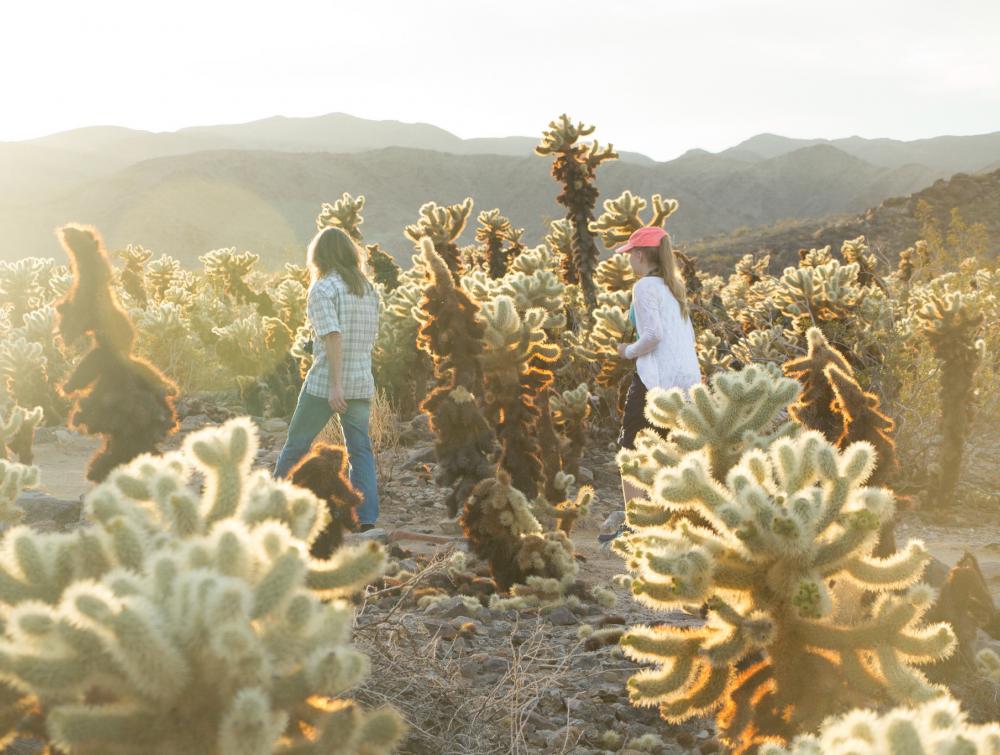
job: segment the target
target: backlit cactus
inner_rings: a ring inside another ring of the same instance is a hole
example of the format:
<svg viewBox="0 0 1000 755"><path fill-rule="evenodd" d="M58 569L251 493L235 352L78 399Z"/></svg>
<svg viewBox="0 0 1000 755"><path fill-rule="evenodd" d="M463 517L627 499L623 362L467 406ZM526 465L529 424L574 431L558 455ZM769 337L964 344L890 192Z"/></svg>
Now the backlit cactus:
<svg viewBox="0 0 1000 755"><path fill-rule="evenodd" d="M60 238L71 260L74 277L74 286L58 306L60 335L69 344L85 334L91 338L91 347L60 389L75 400L71 423L87 432L104 436L104 445L90 462L87 473L90 480L102 481L114 467L142 453L155 451L159 442L177 426L173 403L177 388L154 367L133 355L134 330L127 316L122 310L113 291L111 268L101 241L94 230L71 225L60 229Z"/></svg>
<svg viewBox="0 0 1000 755"><path fill-rule="evenodd" d="M981 354L976 342L983 319L982 313L978 311L971 297L955 292L941 296L932 293L915 316L941 367L939 396L941 416L941 442L938 465L939 471L933 493L936 505L945 506L951 502L961 473L961 464L971 418L973 382L976 370L981 362Z"/></svg>
<svg viewBox="0 0 1000 755"><path fill-rule="evenodd" d="M872 446L860 441L839 452L818 433L811 431L747 451L722 478L713 475L709 449L687 453L675 464L640 462L653 479L645 513L660 509L659 521L632 522L638 529L621 544L633 573L632 590L638 601L660 610L702 604L708 608L708 624L693 630L665 626L633 628L621 641L629 657L658 664L629 680L630 696L637 705L657 705L666 720L677 721L718 710L716 721L724 740L739 753L768 740L784 739L817 726L825 716L858 699L874 700L885 694L904 704L921 702L942 694L913 666L943 658L954 646L954 636L947 624L925 625L922 620L934 596L928 587L916 584L929 557L921 543L913 541L889 560L871 556L880 526L892 516L895 502L889 490L863 487L876 461ZM869 615L851 620L842 617L829 585L848 579L877 597ZM683 518L664 526L672 514L692 510L708 524L700 527Z"/></svg>
<svg viewBox="0 0 1000 755"><path fill-rule="evenodd" d="M27 697L7 703L35 708L45 725L22 733L40 735L69 754L98 752L230 755L253 753L389 752L403 732L398 716L387 710L365 713L341 695L364 680L368 660L348 644L352 617L344 598L380 574L386 557L375 542L338 551L330 561L313 560L307 551L328 517L315 495L250 469L256 447L256 432L244 419L188 437L181 452L160 457L144 456L117 470L85 499L87 517L93 524L71 533L39 535L23 527L7 532L0 560L3 633L0 637L0 673ZM200 494L191 484L196 471L206 479ZM57 571L46 568L46 555L64 565ZM3 733L8 738L20 733L12 726Z"/></svg>
<svg viewBox="0 0 1000 755"><path fill-rule="evenodd" d="M442 258L457 284L463 271L460 252L457 241L465 227L473 207L473 200L468 196L462 203L444 206L440 206L433 202L426 203L420 209L420 218L416 224L405 227L405 235L419 246L421 239L425 237L430 239L437 254Z"/></svg>
<svg viewBox="0 0 1000 755"><path fill-rule="evenodd" d="M664 227L667 219L678 209L678 202L674 199L664 199L660 194L654 194L652 198L653 214L648 223L641 218L641 212L648 206L646 201L627 190L617 199L604 200L604 212L596 221L589 223L590 230L600 235L606 247L611 248L624 243L634 231L646 226Z"/></svg>
<svg viewBox="0 0 1000 755"><path fill-rule="evenodd" d="M345 191L341 197L332 204L323 203L319 214L316 220L316 228L320 231L328 227L341 228L354 242L360 242L362 238L360 227L364 221L361 213L365 204L365 198L362 194L355 198Z"/></svg>
<svg viewBox="0 0 1000 755"><path fill-rule="evenodd" d="M595 141L585 145L579 143L580 139L593 133L594 127L574 122L564 113L559 119L551 122L535 152L542 156L553 156L552 176L563 186L563 191L556 200L568 209L566 217L571 234L571 257L564 261L565 279L567 283L580 283L589 312L593 311L597 303L595 275L599 254L590 225L594 220L593 212L598 195L596 184L596 170L604 162L619 157L611 145L603 148Z"/></svg>
<svg viewBox="0 0 1000 755"><path fill-rule="evenodd" d="M437 386L421 404L421 410L429 415L431 428L435 435L435 449L438 461L438 483L454 487L446 502L453 517L476 483L491 474L492 469L487 457L492 448L492 431L482 414L477 397L482 388L482 370L479 360L485 326L479 319L477 305L453 282L452 273L435 250L429 237L420 240L422 257L428 276L418 312L421 324L417 340L419 346L434 359Z"/></svg>
<svg viewBox="0 0 1000 755"><path fill-rule="evenodd" d="M1000 724L994 723L979 725L969 723L956 701L946 696L912 708L900 707L881 714L868 710L854 710L825 722L817 734L801 736L786 747L767 743L760 749L760 755L905 755L995 755L1000 752Z"/></svg>

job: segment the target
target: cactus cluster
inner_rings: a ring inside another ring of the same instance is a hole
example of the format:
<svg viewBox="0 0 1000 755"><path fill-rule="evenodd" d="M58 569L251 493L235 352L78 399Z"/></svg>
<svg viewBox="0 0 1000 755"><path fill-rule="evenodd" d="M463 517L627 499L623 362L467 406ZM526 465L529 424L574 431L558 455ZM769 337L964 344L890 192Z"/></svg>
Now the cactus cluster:
<svg viewBox="0 0 1000 755"><path fill-rule="evenodd" d="M118 468L84 500L87 526L70 533L38 534L23 526L7 531L0 553L2 632L0 636L0 669L9 687L2 716L5 742L20 734L40 737L66 753L104 752L237 754L260 753L388 752L403 732L398 716L387 710L366 713L341 695L363 681L368 660L349 645L350 610L344 599L381 573L386 557L375 543L337 551L329 560L315 560L307 552L329 517L313 494L250 469L257 443L255 430L245 419L236 421L188 436L182 450L160 457L144 455ZM200 492L191 486L196 473L205 480Z"/></svg>
<svg viewBox="0 0 1000 755"><path fill-rule="evenodd" d="M597 288L594 280L599 254L590 224L595 221L593 213L598 195L596 184L596 170L604 162L619 157L611 145L602 148L596 140L584 146L579 140L593 133L596 127L575 123L564 113L559 119L551 122L535 151L539 156L553 156L552 175L564 188L556 200L567 209L566 219L569 233L569 255L564 257L563 267L565 283L579 283L589 312L597 306Z"/></svg>
<svg viewBox="0 0 1000 755"><path fill-rule="evenodd" d="M855 710L824 722L818 734L799 737L787 747L773 744L763 745L759 755L904 755L937 755L947 753L961 753L965 755L994 755L1000 751L1000 725L993 723L982 725L971 724L954 699L943 697L911 708L895 708L883 714L868 710Z"/></svg>
<svg viewBox="0 0 1000 755"><path fill-rule="evenodd" d="M72 264L74 285L58 305L60 336L69 343L87 334L91 339L91 347L62 386L62 390L76 402L70 420L74 426L103 437L104 444L91 461L87 473L89 480L102 481L114 467L142 453L154 451L165 436L176 428L177 421L174 409L176 387L153 366L133 355L134 331L128 317L119 304L112 287L111 267L99 236L91 229L71 225L60 229L60 237Z"/></svg>
<svg viewBox="0 0 1000 755"><path fill-rule="evenodd" d="M646 430L634 451L620 451L623 475L649 492L645 499L628 502L627 521L635 530L616 546L627 557L635 598L652 608L669 609L704 604L709 619L702 629L686 630L668 626L636 627L623 637L622 646L632 658L657 664L629 681L631 698L639 705L657 705L666 720L676 721L717 710L716 722L725 741L738 751L814 728L825 716L860 697L870 701L886 694L901 702L919 702L940 694L914 666L947 656L955 639L947 625L923 623L933 593L917 582L929 557L921 543L913 541L889 559L873 556L880 527L892 517L895 505L890 490L864 486L876 463L873 445L861 440L839 450L820 434L778 419L798 391L797 384L772 370L753 366L736 373L716 375L710 387L694 386L686 398L679 390L651 391L647 413L653 423L672 430L669 442ZM869 611L851 613L831 585L847 582L876 597Z"/></svg>

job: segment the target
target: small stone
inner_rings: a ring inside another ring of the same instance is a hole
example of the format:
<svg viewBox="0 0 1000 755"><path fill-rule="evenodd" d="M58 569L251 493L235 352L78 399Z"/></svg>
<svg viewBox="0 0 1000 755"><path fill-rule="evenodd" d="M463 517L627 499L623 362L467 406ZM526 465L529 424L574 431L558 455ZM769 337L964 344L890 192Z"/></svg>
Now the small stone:
<svg viewBox="0 0 1000 755"><path fill-rule="evenodd" d="M546 615L548 622L556 626L570 626L579 624L579 620L572 612L569 608L564 605L560 605L548 611Z"/></svg>
<svg viewBox="0 0 1000 755"><path fill-rule="evenodd" d="M461 525L457 519L452 519L446 518L439 521L439 528L442 533L446 535L461 535L463 532Z"/></svg>
<svg viewBox="0 0 1000 755"><path fill-rule="evenodd" d="M609 515L602 524L600 528L600 534L612 534L617 531L620 526L625 523L625 512L621 510L616 510Z"/></svg>
<svg viewBox="0 0 1000 755"><path fill-rule="evenodd" d="M704 742L698 747L702 755L709 755L721 751L721 746L716 740L712 739Z"/></svg>
<svg viewBox="0 0 1000 755"><path fill-rule="evenodd" d="M74 444L76 439L76 435L70 431L63 429L58 429L54 431L54 436L57 443L61 446L68 446Z"/></svg>
<svg viewBox="0 0 1000 755"><path fill-rule="evenodd" d="M433 446L419 446L412 450L403 465L403 469L414 469L420 465L434 463L437 461L436 452Z"/></svg>
<svg viewBox="0 0 1000 755"><path fill-rule="evenodd" d="M582 484L591 484L594 480L594 473L588 468L580 466L578 469L576 477L578 482Z"/></svg>
<svg viewBox="0 0 1000 755"><path fill-rule="evenodd" d="M209 417L205 414L195 414L183 418L180 424L180 431L183 433L195 431L211 423Z"/></svg>
<svg viewBox="0 0 1000 755"><path fill-rule="evenodd" d="M261 427L265 432L274 433L282 433L287 432L288 426L288 422L280 418L269 418L262 422Z"/></svg>

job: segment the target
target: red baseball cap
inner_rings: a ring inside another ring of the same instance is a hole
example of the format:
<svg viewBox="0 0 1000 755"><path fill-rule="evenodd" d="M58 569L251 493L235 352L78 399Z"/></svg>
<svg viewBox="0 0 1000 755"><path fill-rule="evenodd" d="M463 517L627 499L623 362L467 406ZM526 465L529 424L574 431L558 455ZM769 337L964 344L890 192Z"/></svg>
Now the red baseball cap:
<svg viewBox="0 0 1000 755"><path fill-rule="evenodd" d="M663 238L668 235L666 230L658 226L647 226L639 229L632 233L625 245L616 249L615 253L625 253L630 251L636 247L658 247Z"/></svg>

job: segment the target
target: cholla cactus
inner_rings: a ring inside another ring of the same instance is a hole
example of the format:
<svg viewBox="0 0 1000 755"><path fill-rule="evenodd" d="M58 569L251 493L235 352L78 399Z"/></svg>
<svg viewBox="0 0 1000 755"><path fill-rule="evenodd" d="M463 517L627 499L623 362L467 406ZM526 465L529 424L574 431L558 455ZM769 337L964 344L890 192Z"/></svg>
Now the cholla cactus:
<svg viewBox="0 0 1000 755"><path fill-rule="evenodd" d="M667 721L680 721L721 707L717 723L726 742L738 752L812 728L857 693L876 699L884 693L905 704L924 701L941 694L913 666L946 657L955 643L948 625L921 623L934 595L928 587L916 584L929 557L921 542L911 541L903 551L888 560L871 557L880 526L892 516L895 502L889 490L863 487L876 461L872 446L860 441L840 452L813 430L796 437L776 440L765 450L751 449L721 478L714 476L707 451L686 454L674 467L646 461L646 473L654 477L648 506L668 515L692 509L710 525L702 528L682 519L672 526L641 526L622 543L634 575L632 590L640 602L662 610L704 602L708 609L708 624L694 631L667 626L635 628L621 639L626 655L660 665L629 680L631 699L639 705L657 705ZM878 596L870 615L850 622L837 617L829 584L848 579Z"/></svg>
<svg viewBox="0 0 1000 755"><path fill-rule="evenodd" d="M102 481L114 467L142 453L155 451L159 442L177 426L173 403L178 389L155 368L132 355L134 332L128 317L121 309L111 287L111 268L100 238L92 229L69 225L60 230L61 241L71 260L75 286L57 306L60 319L60 334L67 343L85 334L92 336L92 347L62 386L63 392L76 400L70 423L88 432L102 435L105 443L88 465L88 479Z"/></svg>
<svg viewBox="0 0 1000 755"><path fill-rule="evenodd" d="M500 469L495 478L484 479L474 489L466 502L462 517L463 527L472 551L489 564L491 573L500 591L510 591L514 597L521 599L510 605L517 607L560 601L565 589L575 578L577 568L571 543L563 531L543 533L539 523L532 514L526 498L511 483L510 476Z"/></svg>
<svg viewBox="0 0 1000 755"><path fill-rule="evenodd" d="M121 273L121 280L123 288L128 295L138 306L145 307L148 300L146 286L146 265L152 257L153 252L140 246L131 244L115 255L125 264Z"/></svg>
<svg viewBox="0 0 1000 755"><path fill-rule="evenodd" d="M49 369L49 363L42 344L27 340L20 334L0 341L0 392L11 397L13 401L23 406L40 406L43 410L46 422L52 425L65 415L65 404L57 394Z"/></svg>
<svg viewBox="0 0 1000 755"><path fill-rule="evenodd" d="M190 320L183 306L167 301L160 301L151 304L144 309L136 309L132 311L133 322L137 332L137 354L154 364L179 385L183 389L194 385L202 375L210 374L208 367L210 361L200 339L194 334Z"/></svg>
<svg viewBox="0 0 1000 755"><path fill-rule="evenodd" d="M615 200L604 200L604 213L595 221L590 223L589 227L591 231L599 234L606 247L611 248L626 242L633 232L645 226L664 227L667 219L679 208L676 199L664 199L659 193L652 196L653 214L648 224L641 219L641 212L647 207L647 202L640 197L635 196L627 190Z"/></svg>
<svg viewBox="0 0 1000 755"><path fill-rule="evenodd" d="M188 437L182 452L160 457L143 456L116 471L89 494L84 504L92 525L72 533L40 535L22 526L11 531L0 564L4 577L4 632L0 640L0 670L43 718L46 737L61 751L222 755L260 753L388 752L403 732L398 717L387 709L366 715L348 700L331 700L363 681L368 660L349 645L350 609L343 599L378 575L386 563L383 551L374 543L339 551L329 562L311 559L307 548L325 524L325 513L314 495L251 469L257 434L244 419ZM199 496L190 486L195 470L207 480ZM66 566L50 572L43 553Z"/></svg>
<svg viewBox="0 0 1000 755"><path fill-rule="evenodd" d="M864 236L860 236L851 240L846 240L842 243L841 252L847 264L858 264L858 283L862 286L875 286L885 290L885 285L876 274L877 262L875 256L871 252Z"/></svg>
<svg viewBox="0 0 1000 755"><path fill-rule="evenodd" d="M779 422L779 417L800 390L796 381L783 377L774 365L751 365L738 372L716 373L708 385L698 384L690 388L689 397L680 389L650 389L647 398L646 415L653 424L671 431L669 442L647 430L637 435L636 450L621 449L618 458L623 475L640 488L647 489L653 484L657 466L649 464L651 459L658 465L672 465L679 462L684 454L703 450L713 476L721 481L746 450L767 446L777 439L792 434L797 427L790 421Z"/></svg>
<svg viewBox="0 0 1000 755"><path fill-rule="evenodd" d="M294 278L286 277L276 286L274 298L277 309L277 317L290 330L294 332L307 321L307 287Z"/></svg>
<svg viewBox="0 0 1000 755"><path fill-rule="evenodd" d="M539 269L528 275L518 271L507 274L495 289L495 294L505 295L512 299L516 308L522 315L532 308L542 309L546 314L542 327L548 332L558 331L566 326L566 315L564 310L563 297L565 286L551 270Z"/></svg>
<svg viewBox="0 0 1000 755"><path fill-rule="evenodd" d="M43 419L43 412L41 406L28 410L16 404L10 403L6 406L2 405L7 402L0 401L0 451L6 448L10 449L18 458L22 464L30 464L33 460L33 442L35 430Z"/></svg>
<svg viewBox="0 0 1000 755"><path fill-rule="evenodd" d="M556 426L563 436L560 442L560 453L563 470L568 474L575 476L579 474L579 463L583 452L587 431L587 421L591 413L590 394L587 383L581 383L574 389L563 391L552 396L550 402L552 416Z"/></svg>
<svg viewBox="0 0 1000 755"><path fill-rule="evenodd" d="M500 278L506 274L509 261L505 255L504 244L511 231L510 221L500 213L500 209L496 208L489 211L480 212L477 219L480 225L476 232L476 239L483 247L483 254L487 262L487 270L490 277L494 279Z"/></svg>
<svg viewBox="0 0 1000 755"><path fill-rule="evenodd" d="M599 263L595 276L595 280L602 290L608 292L614 292L623 291L630 292L637 279L626 254L614 254Z"/></svg>
<svg viewBox="0 0 1000 755"><path fill-rule="evenodd" d="M379 329L373 351L373 369L377 384L383 386L394 402L404 411L414 410L426 393L425 386L432 373L431 357L416 344L420 322L417 315L422 295L422 284L401 280L400 285L387 294L380 297Z"/></svg>
<svg viewBox="0 0 1000 755"><path fill-rule="evenodd" d="M912 708L895 708L881 715L866 709L858 709L824 722L818 734L799 737L787 747L767 743L761 748L760 755L904 755L959 755L994 755L1000 751L1000 724L992 723L981 725L970 724L956 701L949 697L942 697Z"/></svg>
<svg viewBox="0 0 1000 755"><path fill-rule="evenodd" d="M618 304L603 304L592 312L592 326L585 333L583 339L570 341L579 358L600 366L594 381L599 385L617 390L619 411L624 404L625 392L627 388L626 378L630 378L635 369L632 365L618 357L617 344L628 341L633 329L627 315L627 304L624 308Z"/></svg>
<svg viewBox="0 0 1000 755"><path fill-rule="evenodd" d="M932 293L916 317L941 366L940 389L941 423L941 441L938 478L934 492L938 505L943 505L953 497L961 471L961 462L971 419L973 382L976 370L981 362L981 354L977 344L977 337L983 318L971 297L955 292L941 296Z"/></svg>
<svg viewBox="0 0 1000 755"><path fill-rule="evenodd" d="M361 213L365 204L365 197L361 194L355 199L349 193L345 192L334 204L323 203L316 221L317 230L321 231L328 227L341 228L354 242L360 242L362 238L360 227L364 221Z"/></svg>
<svg viewBox="0 0 1000 755"><path fill-rule="evenodd" d="M273 316L275 312L274 305L270 297L264 292L253 291L247 281L260 256L247 251L238 254L234 248L214 250L199 258L204 265L206 277L215 283L237 303L254 303L262 316Z"/></svg>
<svg viewBox="0 0 1000 755"><path fill-rule="evenodd" d="M566 284L579 284L579 277L574 263L573 248L573 235L571 222L564 219L549 222L549 232L545 238L545 242L553 254L557 256L560 261L560 267L562 279Z"/></svg>
<svg viewBox="0 0 1000 755"><path fill-rule="evenodd" d="M594 278L599 254L590 226L594 219L593 213L598 195L596 184L596 169L604 162L619 157L610 144L602 149L596 140L585 146L579 143L580 138L592 134L595 129L582 123L575 124L565 113L559 119L550 123L535 151L540 156L553 156L552 176L563 185L563 191L556 200L567 208L566 219L570 224L572 257L564 261L565 279L567 283L580 283L589 312L596 308L597 300Z"/></svg>
<svg viewBox="0 0 1000 755"><path fill-rule="evenodd" d="M481 360L485 381L484 403L487 415L496 425L501 448L500 464L511 476L514 486L530 499L535 497L543 477L538 442L539 399L553 381L552 367L561 354L558 345L549 342L542 327L546 317L542 309L529 309L521 317L509 296L500 296L484 305L485 328Z"/></svg>
<svg viewBox="0 0 1000 755"><path fill-rule="evenodd" d="M473 207L473 200L469 196L461 203L442 207L433 202L426 203L420 209L420 218L416 224L405 227L405 235L418 245L424 236L430 239L437 254L442 258L457 284L461 276L460 251L457 245L457 240L463 231Z"/></svg>
<svg viewBox="0 0 1000 755"><path fill-rule="evenodd" d="M39 481L39 471L37 467L19 463L14 463L0 458L0 525L8 526L18 523L23 517L24 511L15 503L24 489L36 486ZM6 437L7 427L0 428L0 433Z"/></svg>
<svg viewBox="0 0 1000 755"><path fill-rule="evenodd" d="M421 404L421 410L429 415L431 428L436 437L435 448L438 461L438 483L454 486L447 502L449 512L453 517L476 483L492 473L487 457L492 447L492 433L477 403L476 396L482 386L482 373L479 361L484 327L477 315L477 307L462 290L455 285L451 272L428 237L420 240L422 257L428 277L419 309L413 312L422 322L417 340L420 347L433 357L438 385Z"/></svg>
<svg viewBox="0 0 1000 755"><path fill-rule="evenodd" d="M986 679L1000 686L1000 655L991 649L987 648L979 651L976 656L976 667L980 674Z"/></svg>
<svg viewBox="0 0 1000 755"><path fill-rule="evenodd" d="M722 339L710 330L705 330L697 335L696 345L700 368L703 375L710 377L716 373L730 370L733 365L733 356L729 353L720 356L718 348L722 343Z"/></svg>
<svg viewBox="0 0 1000 755"><path fill-rule="evenodd" d="M44 261L30 256L11 263L0 261L0 306L9 307L8 316L12 322L18 323L24 315L41 306L46 300L44 289L39 278Z"/></svg>
<svg viewBox="0 0 1000 755"><path fill-rule="evenodd" d="M146 277L152 297L157 301L163 301L167 291L180 279L180 263L172 257L162 254L157 259L149 261L146 267Z"/></svg>
<svg viewBox="0 0 1000 755"><path fill-rule="evenodd" d="M835 397L834 388L826 374L826 369L832 366L849 375L853 374L852 368L840 352L831 346L820 329L814 327L807 330L806 337L808 351L806 355L784 362L783 369L786 375L800 382L803 389L799 399L789 407L790 416L803 426L819 431L832 443L843 430L843 418L831 410Z"/></svg>
<svg viewBox="0 0 1000 755"><path fill-rule="evenodd" d="M392 255L382 249L378 243L366 245L368 267L371 271L375 282L381 285L386 292L391 292L396 289L400 282L401 268Z"/></svg>

